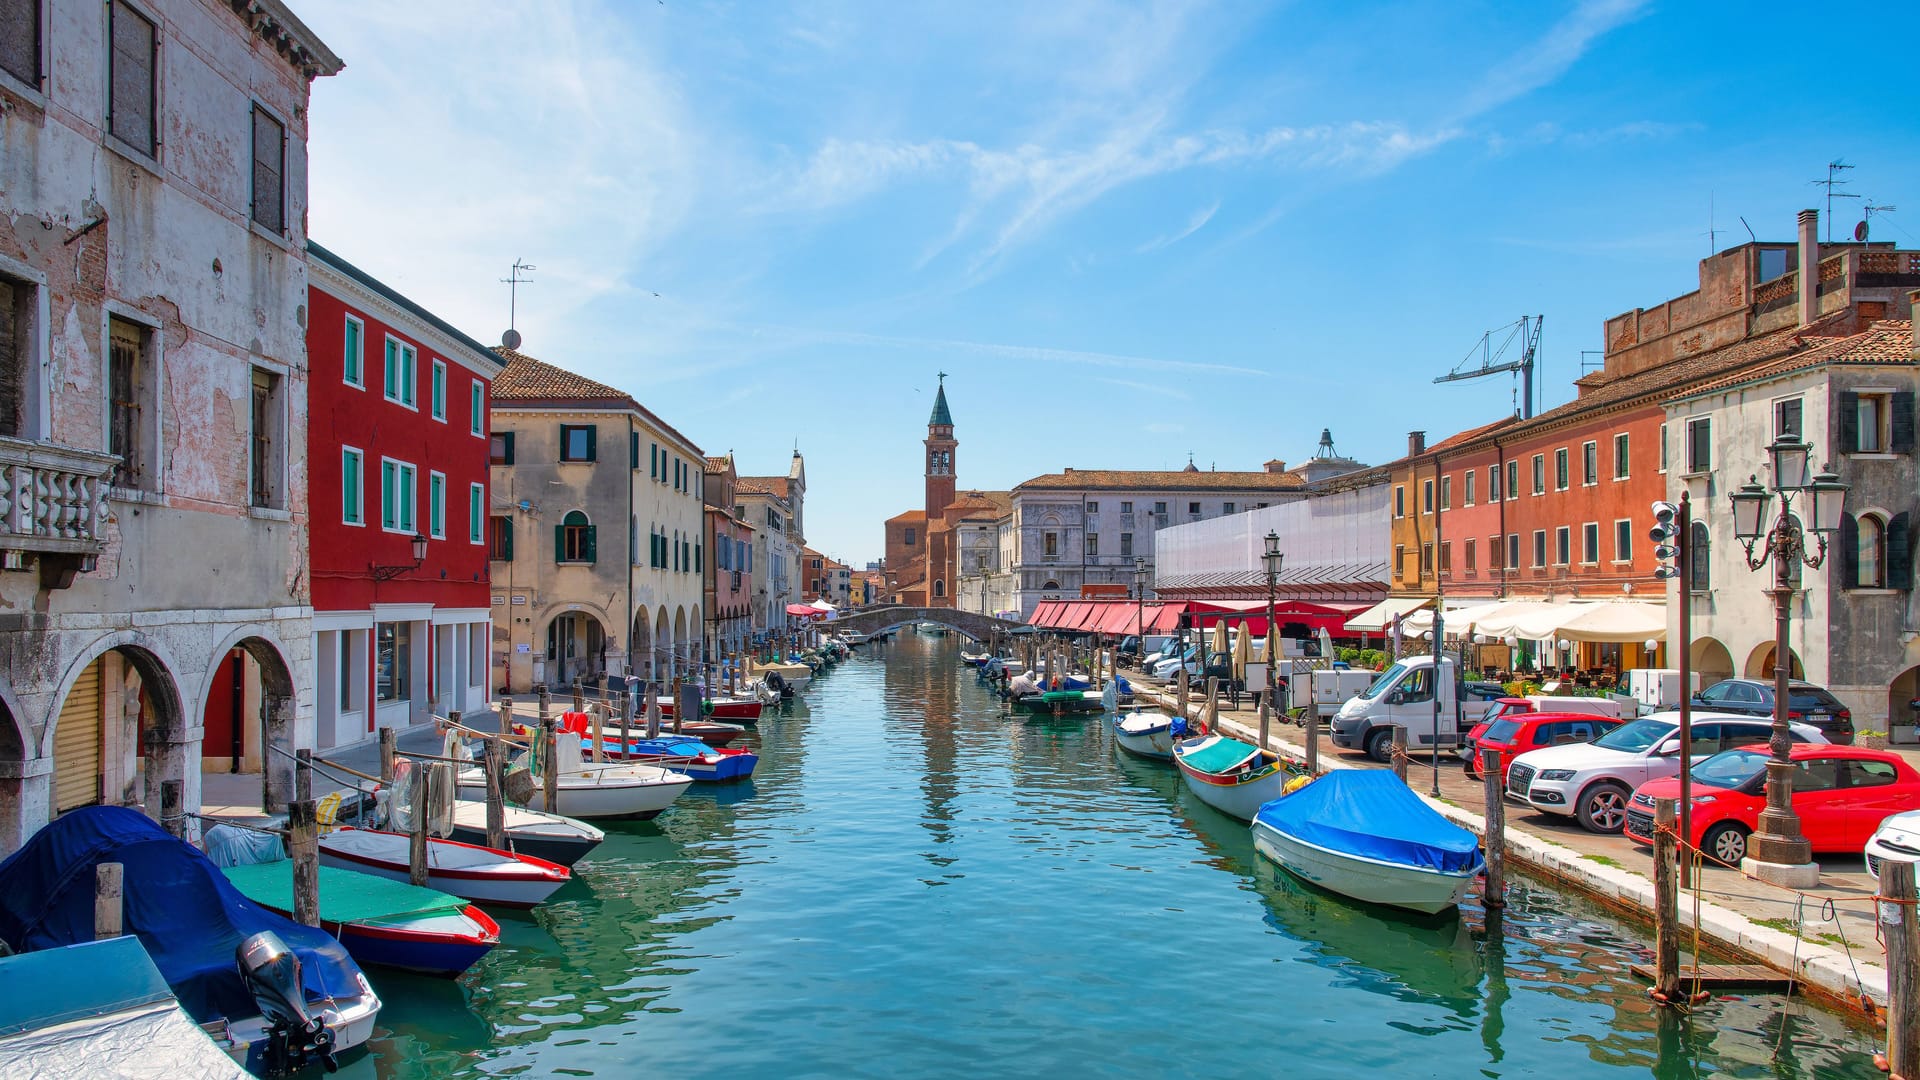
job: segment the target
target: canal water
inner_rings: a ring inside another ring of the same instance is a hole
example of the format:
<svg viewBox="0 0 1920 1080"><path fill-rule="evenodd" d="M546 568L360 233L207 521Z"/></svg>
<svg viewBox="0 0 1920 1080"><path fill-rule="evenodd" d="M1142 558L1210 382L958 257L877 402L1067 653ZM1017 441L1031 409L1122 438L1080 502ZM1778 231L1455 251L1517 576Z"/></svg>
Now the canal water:
<svg viewBox="0 0 1920 1080"><path fill-rule="evenodd" d="M1305 888L1256 855L1246 828L1190 798L1169 766L1125 758L1100 720L1009 719L957 658L959 639L910 632L819 677L802 702L759 725L760 770L750 787L697 787L654 823L618 825L570 885L531 917L502 917L504 944L458 983L373 973L387 1004L369 1054L344 1071L357 1077L604 1076L848 1077L997 1076L1873 1077L1874 1033L1839 1015L1769 996L1713 1001L1683 1020L1653 1009L1626 964L1646 955L1647 935L1574 898L1521 878L1497 936L1477 908L1437 920L1401 919Z"/></svg>

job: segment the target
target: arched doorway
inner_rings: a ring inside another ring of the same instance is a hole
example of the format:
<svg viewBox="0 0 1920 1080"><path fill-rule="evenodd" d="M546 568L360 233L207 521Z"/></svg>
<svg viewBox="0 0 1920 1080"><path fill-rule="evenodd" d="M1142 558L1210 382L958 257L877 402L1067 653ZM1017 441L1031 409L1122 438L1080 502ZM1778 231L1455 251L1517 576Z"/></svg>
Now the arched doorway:
<svg viewBox="0 0 1920 1080"><path fill-rule="evenodd" d="M1748 657L1745 667L1745 678L1770 679L1775 678L1775 643L1765 642L1755 647ZM1791 679L1803 679L1804 674L1800 658L1793 651L1789 649L1789 674Z"/></svg>
<svg viewBox="0 0 1920 1080"><path fill-rule="evenodd" d="M653 635L648 609L643 605L633 614L628 653L628 664L629 674L644 677L649 676L652 657Z"/></svg>
<svg viewBox="0 0 1920 1080"><path fill-rule="evenodd" d="M607 645L606 629L597 616L583 610L571 609L556 613L547 625L545 640L545 683L549 689L558 692L569 688L577 681L598 682L604 674Z"/></svg>
<svg viewBox="0 0 1920 1080"><path fill-rule="evenodd" d="M667 611L663 608L657 612L653 639L653 665L649 675L649 679L662 680L671 678L671 662L672 630Z"/></svg>
<svg viewBox="0 0 1920 1080"><path fill-rule="evenodd" d="M218 652L202 696L201 784L203 806L258 806L269 812L280 812L293 797L295 695L291 672L277 644L252 633L235 639ZM410 677L417 666L411 655L397 658L397 669Z"/></svg>
<svg viewBox="0 0 1920 1080"><path fill-rule="evenodd" d="M1691 670L1697 674L1702 688L1731 677L1734 671L1733 663L1729 649L1717 639L1706 637L1695 639L1691 644L1690 654Z"/></svg>
<svg viewBox="0 0 1920 1080"><path fill-rule="evenodd" d="M1915 709L1914 701L1920 697L1920 667L1910 667L1894 678L1889 685L1887 730L1890 743L1906 745L1920 744L1920 709Z"/></svg>
<svg viewBox="0 0 1920 1080"><path fill-rule="evenodd" d="M41 737L39 756L48 760L47 819L86 805L139 806L178 834L185 825L177 815L184 806L187 764L182 741L187 728L183 704L167 663L150 647L127 643L138 636L124 633L97 644L69 666L60 693L60 702ZM27 821L29 830L41 822Z"/></svg>
<svg viewBox="0 0 1920 1080"><path fill-rule="evenodd" d="M11 688L4 679L0 679L0 857L9 854L23 843L28 830L23 819L26 800L24 790L29 770L29 733L25 719Z"/></svg>
<svg viewBox="0 0 1920 1080"><path fill-rule="evenodd" d="M683 673L691 667L693 660L687 618L687 610L683 607L676 607L674 618L674 634L673 639L674 673Z"/></svg>

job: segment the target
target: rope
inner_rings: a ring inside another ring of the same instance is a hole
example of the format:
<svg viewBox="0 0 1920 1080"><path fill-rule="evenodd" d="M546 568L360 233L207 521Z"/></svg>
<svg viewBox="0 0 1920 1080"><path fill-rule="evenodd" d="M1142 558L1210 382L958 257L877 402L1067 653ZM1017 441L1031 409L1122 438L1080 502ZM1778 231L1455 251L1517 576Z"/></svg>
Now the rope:
<svg viewBox="0 0 1920 1080"><path fill-rule="evenodd" d="M285 838L289 835L288 830L284 829L255 825L227 818L183 811L180 816L184 818L191 818L195 819Z"/></svg>

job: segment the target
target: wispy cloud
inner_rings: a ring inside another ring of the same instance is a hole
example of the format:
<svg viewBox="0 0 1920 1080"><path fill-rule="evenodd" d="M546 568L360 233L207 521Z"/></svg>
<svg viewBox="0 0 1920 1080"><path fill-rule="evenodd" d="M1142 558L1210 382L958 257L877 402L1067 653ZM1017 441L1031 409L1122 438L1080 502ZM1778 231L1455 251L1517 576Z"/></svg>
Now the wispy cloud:
<svg viewBox="0 0 1920 1080"><path fill-rule="evenodd" d="M1152 357L1036 345L880 334L846 330L741 324L735 327L763 350L778 350L825 345L879 348L926 354L950 353L1015 361L1026 364L1068 365L1107 369L1225 375L1267 378L1271 373L1256 368L1226 363ZM1157 392L1163 389L1157 384L1105 379L1118 385Z"/></svg>
<svg viewBox="0 0 1920 1080"><path fill-rule="evenodd" d="M1220 200L1215 200L1211 205L1195 212L1184 227L1177 231L1154 239L1136 248L1136 254L1146 254L1166 248L1191 236L1205 226L1220 208Z"/></svg>
<svg viewBox="0 0 1920 1080"><path fill-rule="evenodd" d="M1448 121L1457 126L1555 82L1579 61L1594 43L1609 32L1640 17L1647 8L1650 0L1582 0L1573 11L1548 30L1542 37L1519 50L1517 62L1494 67L1486 77L1465 93Z"/></svg>
<svg viewBox="0 0 1920 1080"><path fill-rule="evenodd" d="M1166 383L1150 383L1134 380L1097 376L1092 381L1160 398L1172 398L1178 400L1192 400L1191 393L1177 385Z"/></svg>

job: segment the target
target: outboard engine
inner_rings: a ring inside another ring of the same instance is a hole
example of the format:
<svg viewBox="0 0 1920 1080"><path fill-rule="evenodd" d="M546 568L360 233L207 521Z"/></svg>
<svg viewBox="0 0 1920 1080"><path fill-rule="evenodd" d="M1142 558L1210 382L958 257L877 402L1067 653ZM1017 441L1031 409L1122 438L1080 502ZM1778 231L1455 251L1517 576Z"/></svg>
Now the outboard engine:
<svg viewBox="0 0 1920 1080"><path fill-rule="evenodd" d="M783 699L791 697L791 692L783 676L777 671L767 671L763 677L764 684Z"/></svg>
<svg viewBox="0 0 1920 1080"><path fill-rule="evenodd" d="M276 934L263 930L244 939L236 950L236 960L246 986L260 1008L267 1025L267 1038L249 1051L248 1070L258 1076L268 1077L283 1076L318 1062L330 1074L338 1069L333 1051L334 1037L322 1019L311 1014L306 1006L299 956Z"/></svg>

